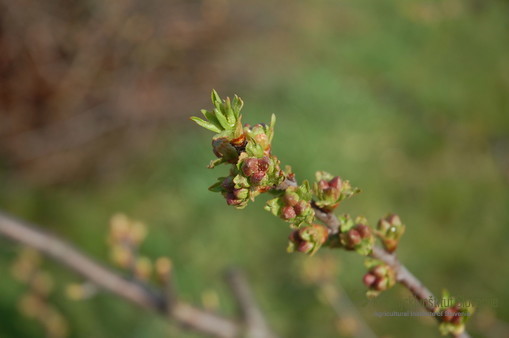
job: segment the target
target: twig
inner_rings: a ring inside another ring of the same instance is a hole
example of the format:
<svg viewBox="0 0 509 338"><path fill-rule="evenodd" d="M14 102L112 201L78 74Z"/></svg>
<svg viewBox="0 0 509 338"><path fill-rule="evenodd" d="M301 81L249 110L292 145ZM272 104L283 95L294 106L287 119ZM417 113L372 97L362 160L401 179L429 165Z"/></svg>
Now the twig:
<svg viewBox="0 0 509 338"><path fill-rule="evenodd" d="M226 279L233 293L238 304L239 309L243 318L243 321L246 325L246 338L276 338L276 336L270 329L262 313L255 300L244 275L238 270L238 269L232 268L227 272Z"/></svg>
<svg viewBox="0 0 509 338"><path fill-rule="evenodd" d="M0 212L0 234L13 241L32 247L43 253L102 288L141 307L158 313L182 326L208 335L227 338L240 336L241 325L235 321L208 312L181 301L177 302L171 307L171 311L167 311L166 299L161 292L154 290L143 284L126 279L92 259L69 244L53 235L47 233L38 229L34 226Z"/></svg>

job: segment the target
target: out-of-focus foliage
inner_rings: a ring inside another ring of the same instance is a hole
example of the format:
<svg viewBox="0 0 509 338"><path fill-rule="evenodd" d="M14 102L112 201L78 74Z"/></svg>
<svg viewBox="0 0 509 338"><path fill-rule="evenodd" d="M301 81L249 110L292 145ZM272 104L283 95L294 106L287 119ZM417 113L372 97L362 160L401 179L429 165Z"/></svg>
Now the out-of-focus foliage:
<svg viewBox="0 0 509 338"><path fill-rule="evenodd" d="M204 38L195 40L181 31L154 29L158 48L137 41L147 31L131 28L127 14L115 19L104 3L82 2L69 14L52 15L67 8L59 3L1 2L1 49L5 50L6 40L17 49L2 54L0 130L3 167L0 173L0 207L59 233L97 258L106 261L108 221L118 210L147 223L149 234L141 249L150 257L167 256L173 260L177 287L184 298L199 303L217 297L219 312L234 314L231 298L221 279L221 270L232 263L243 267L270 322L282 337L337 337L337 318L328 304L315 296L315 287L301 281L302 263L322 256L286 255L287 227L262 209L264 201L257 201L239 213L207 190L221 168L206 170L210 155L209 136L184 119L173 120L170 116L195 116L207 104L209 89L216 88L224 95L238 94L245 100L245 124L266 121L273 112L279 117L272 149L284 165L291 164L299 180L311 178L317 169L347 178L364 192L342 203L338 210L366 216L371 224L391 211L399 214L407 227L397 249L402 261L438 295L444 287L453 295L479 301L476 312L466 328L478 336L507 336L509 266L504 262L509 253L509 58L507 1L416 0L278 2L274 3L212 1L126 2L130 15L146 15L142 25L161 27L180 25L197 32L210 12L216 20L224 16L219 32L203 27ZM72 337L162 337L166 336L197 337L102 292L85 301L71 301L65 297L65 284L79 280L48 261L45 266L54 276L53 304L65 315ZM338 251L338 279L375 332L381 335L426 337L439 336L435 321L424 317L375 317L374 311L421 311L419 305L407 302L408 292L395 286L372 304L365 301L361 259ZM18 249L0 242L0 337L40 337L44 329L23 316L15 307L25 288L6 272ZM44 80L47 74L66 74L80 43L91 44L93 64L79 67L78 82L49 81L59 83L59 95L37 103L36 86L24 65L32 65ZM128 125L126 134L108 133L93 142L73 143L66 135L101 132L102 123L78 123L78 129L60 123L38 135L28 130L71 120L95 108L103 120ZM41 140L64 147L70 156L56 162L44 151L38 160L18 161L18 144L26 144L29 151L37 151ZM96 28L116 23L128 30L118 40ZM63 44L63 51L47 56L40 44ZM139 142L144 145L142 155L129 155ZM7 105L4 97L16 95L18 105ZM9 52L24 58L3 62ZM42 187L32 182L68 182ZM175 40L186 46L180 55ZM108 175L77 175L83 171ZM59 20L40 19L50 14ZM92 76L94 82L79 82ZM51 28L58 24L68 29Z"/></svg>

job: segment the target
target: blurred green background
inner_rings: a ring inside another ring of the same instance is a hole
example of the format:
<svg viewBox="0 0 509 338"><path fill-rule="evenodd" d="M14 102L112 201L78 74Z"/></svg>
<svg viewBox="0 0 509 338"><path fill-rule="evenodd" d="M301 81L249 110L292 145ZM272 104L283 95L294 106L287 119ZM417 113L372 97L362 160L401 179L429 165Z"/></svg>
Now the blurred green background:
<svg viewBox="0 0 509 338"><path fill-rule="evenodd" d="M313 179L315 170L325 170L350 180L364 192L341 205L340 212L366 216L372 224L389 212L397 212L408 227L399 250L400 259L437 295L444 287L457 296L475 299L496 299L498 305L480 304L468 328L475 337L509 337L509 212L509 5L507 1L449 0L402 0L239 2L229 0L77 2L24 0L17 2L0 1L0 208L60 235L102 262L108 262L108 221L116 211L146 223L150 234L140 250L149 257L168 256L174 261L177 287L183 298L198 305L212 293L220 299L215 311L235 315L232 297L222 279L222 270L232 265L243 268L272 327L283 337L332 337L348 335L343 322L318 294L318 287L301 276L302 264L334 255L339 273L332 278L344 288L372 330L382 337L439 337L436 323L427 318L373 316L374 311L420 310L401 301L409 294L399 286L387 292L372 306L364 306L363 259L347 252L322 250L314 257L285 253L288 226L263 210L263 197L240 212L226 205L222 197L206 190L227 168L205 169L212 155L209 133L187 119L209 105L209 92L214 87L223 96L238 94L245 100L244 121L248 123L266 122L274 112L278 117L273 151L284 164L291 164L299 179ZM64 314L70 337L198 337L108 294L100 293L88 300L72 301L65 296L66 285L81 280L48 260L43 265L55 278L56 288L49 301ZM21 314L17 306L26 286L16 281L9 270L20 248L0 239L0 337L42 337L45 331L40 323Z"/></svg>

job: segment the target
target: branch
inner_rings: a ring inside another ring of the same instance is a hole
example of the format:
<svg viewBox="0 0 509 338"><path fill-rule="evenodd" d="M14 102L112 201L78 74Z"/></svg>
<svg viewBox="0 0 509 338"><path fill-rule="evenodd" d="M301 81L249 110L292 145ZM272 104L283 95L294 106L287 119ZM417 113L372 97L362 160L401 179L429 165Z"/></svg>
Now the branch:
<svg viewBox="0 0 509 338"><path fill-rule="evenodd" d="M243 274L237 269L232 268L227 272L226 279L233 293L238 304L239 309L246 325L246 338L276 338L276 336L270 329L266 321L253 296L253 294Z"/></svg>
<svg viewBox="0 0 509 338"><path fill-rule="evenodd" d="M89 257L71 245L56 237L41 230L34 226L0 212L0 234L13 241L36 249L102 288L145 309L151 310L175 322L184 327L209 335L224 338L236 337L240 335L241 329L240 324L234 321L208 312L181 301L177 301L172 306L168 306L166 297L160 292L152 289L141 283L126 279Z"/></svg>
<svg viewBox="0 0 509 338"><path fill-rule="evenodd" d="M388 265L394 270L396 277L396 281L408 289L412 294L426 309L429 313L435 313L435 308L426 300L435 298L429 289L425 287L423 283L408 270L398 259L395 254L391 254L387 252L379 246L374 246L370 256L383 262ZM332 213L327 213L313 205L316 217L327 226L332 234L338 233L340 223L337 217ZM455 336L459 338L467 338L471 336L465 331L461 334ZM440 316L432 316L439 322L440 322Z"/></svg>

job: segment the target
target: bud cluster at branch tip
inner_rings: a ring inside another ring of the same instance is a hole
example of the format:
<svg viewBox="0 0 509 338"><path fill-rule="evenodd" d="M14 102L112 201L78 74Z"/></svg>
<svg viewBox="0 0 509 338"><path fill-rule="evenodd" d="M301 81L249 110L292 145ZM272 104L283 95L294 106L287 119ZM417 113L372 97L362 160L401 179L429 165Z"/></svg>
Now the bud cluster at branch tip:
<svg viewBox="0 0 509 338"><path fill-rule="evenodd" d="M258 124L252 126L248 125L242 126L240 111L243 105L242 100L236 95L232 101L228 97L223 101L214 90L211 97L214 107L213 111L201 110L207 121L197 117L190 118L201 126L216 133L212 140L213 152L219 158L210 162L209 169L223 163L232 164L229 176L219 178L217 182L208 189L220 193L225 197L227 204L243 209L251 199L252 200L261 193L271 190L285 179L284 173L280 168L278 159L271 154L271 144L274 134L275 118L273 114L270 125Z"/></svg>

